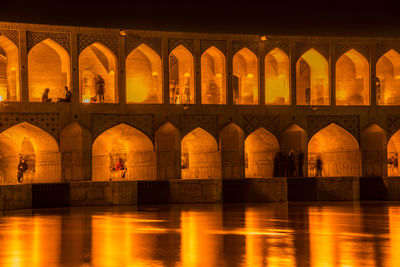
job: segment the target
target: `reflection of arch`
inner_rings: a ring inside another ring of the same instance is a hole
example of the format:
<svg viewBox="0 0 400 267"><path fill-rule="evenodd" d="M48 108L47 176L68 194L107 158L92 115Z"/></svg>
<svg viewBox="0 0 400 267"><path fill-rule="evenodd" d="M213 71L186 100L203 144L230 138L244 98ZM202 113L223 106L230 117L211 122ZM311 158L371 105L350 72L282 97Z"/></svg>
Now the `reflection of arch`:
<svg viewBox="0 0 400 267"><path fill-rule="evenodd" d="M63 176L66 181L77 180L90 180L91 164L91 134L89 130L83 127L76 122L72 122L65 127L60 134L60 148L63 160L62 165Z"/></svg>
<svg viewBox="0 0 400 267"><path fill-rule="evenodd" d="M155 134L155 144L157 155L157 175L159 179L167 179L180 178L180 169L181 155L180 151L181 147L181 142L180 131L173 125L169 122L166 122L158 128Z"/></svg>
<svg viewBox="0 0 400 267"><path fill-rule="evenodd" d="M230 123L221 130L219 134L219 145L221 153L222 169L222 178L244 178L244 133L242 129L234 123Z"/></svg>
<svg viewBox="0 0 400 267"><path fill-rule="evenodd" d="M296 90L297 104L302 105L329 105L330 100L329 93L329 74L328 63L325 57L324 57L318 52L314 49L310 49L299 58L296 64Z"/></svg>
<svg viewBox="0 0 400 267"><path fill-rule="evenodd" d="M10 140L14 144L15 148L19 155L26 157L28 165L28 171L23 178L27 182L60 182L61 180L60 155L57 141L49 134L43 130L26 122L24 122L11 127L1 133L2 136ZM18 164L18 157L14 157L12 161L11 165ZM12 144L9 141L8 144Z"/></svg>
<svg viewBox="0 0 400 267"><path fill-rule="evenodd" d="M273 163L275 155L279 150L279 143L276 137L264 128L259 128L253 132L246 138L245 142L246 170L246 177L252 177L250 178L260 177L258 178L273 177Z"/></svg>
<svg viewBox="0 0 400 267"><path fill-rule="evenodd" d="M289 70L289 58L284 52L277 48L274 48L265 58L265 98L266 104L281 105L286 105L290 104Z"/></svg>
<svg viewBox="0 0 400 267"><path fill-rule="evenodd" d="M0 37L0 49L4 50L4 54L0 53L0 101L6 100L11 101L20 101L20 89L19 66L19 60L18 49L16 45L2 34Z"/></svg>
<svg viewBox="0 0 400 267"><path fill-rule="evenodd" d="M238 81L234 83L233 94L235 104L258 104L258 63L257 56L253 52L246 48L243 48L234 55L233 60L233 74Z"/></svg>
<svg viewBox="0 0 400 267"><path fill-rule="evenodd" d="M361 158L358 141L347 131L341 127L333 123L332 123L315 134L310 140L308 146L309 176L315 176L315 162L317 157L321 157L323 164L322 176L360 176L361 164Z"/></svg>
<svg viewBox="0 0 400 267"><path fill-rule="evenodd" d="M185 136L182 140L181 144L182 162L181 161L182 169L182 179L207 178L220 178L221 174L220 167L221 169L220 154L218 150L218 145L214 137L204 130L200 128L196 128Z"/></svg>
<svg viewBox="0 0 400 267"><path fill-rule="evenodd" d="M156 160L152 141L142 132L126 124L122 123L105 131L97 137L93 143L92 150L92 174L93 180L97 180L122 179L123 172L112 171L112 169L120 158L122 159L127 170L124 179L128 180L147 179L154 179L156 176L156 171L155 162Z"/></svg>
<svg viewBox="0 0 400 267"><path fill-rule="evenodd" d="M162 66L160 57L155 51L145 44L142 44L129 53L126 59L126 95L128 103L162 103Z"/></svg>
<svg viewBox="0 0 400 267"><path fill-rule="evenodd" d="M193 104L195 99L194 82L194 74L193 55L182 45L180 45L173 50L172 50L169 56L170 90L170 103L180 104L181 103L189 103Z"/></svg>
<svg viewBox="0 0 400 267"><path fill-rule="evenodd" d="M68 53L61 45L50 39L45 39L33 47L28 54L28 67L29 89L29 95L30 101L41 101L42 94L45 88L50 88L49 98L64 98L64 86L70 86L70 58Z"/></svg>
<svg viewBox="0 0 400 267"><path fill-rule="evenodd" d="M336 104L341 105L369 105L369 64L366 58L355 50L351 49L339 58L336 64Z"/></svg>
<svg viewBox="0 0 400 267"><path fill-rule="evenodd" d="M392 49L386 53L377 61L376 68L376 75L379 80L379 82L376 87L376 91L378 104L383 105L393 105L400 104L400 54Z"/></svg>
<svg viewBox="0 0 400 267"><path fill-rule="evenodd" d="M387 151L386 153L387 146L387 142L386 133L379 125L373 124L364 130L361 134L361 143L363 176L383 176L386 172L386 161Z"/></svg>
<svg viewBox="0 0 400 267"><path fill-rule="evenodd" d="M97 88L96 83L103 79L104 81L104 102L109 103L116 103L118 94L117 90L118 86L118 78L116 74L118 73L117 58L113 52L106 46L100 43L93 43L82 51L79 56L79 78L81 93L81 102L100 102L100 98L97 98Z"/></svg>
<svg viewBox="0 0 400 267"><path fill-rule="evenodd" d="M400 152L400 130L399 130L394 134L393 134L389 140L387 147L387 156L388 176L400 176L400 174L398 164L398 156ZM396 160L397 162L397 168L396 165Z"/></svg>
<svg viewBox="0 0 400 267"><path fill-rule="evenodd" d="M201 76L202 104L226 104L226 70L225 57L223 53L219 50L216 47L212 46L203 53L201 57Z"/></svg>

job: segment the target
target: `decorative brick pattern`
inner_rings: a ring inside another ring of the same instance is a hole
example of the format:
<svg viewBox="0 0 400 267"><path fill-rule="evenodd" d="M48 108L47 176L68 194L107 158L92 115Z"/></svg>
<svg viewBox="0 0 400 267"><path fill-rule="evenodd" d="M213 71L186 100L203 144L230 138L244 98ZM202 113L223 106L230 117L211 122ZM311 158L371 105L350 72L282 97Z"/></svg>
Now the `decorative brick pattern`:
<svg viewBox="0 0 400 267"><path fill-rule="evenodd" d="M359 115L309 115L308 118L308 123L309 137L310 139L316 133L330 124L334 123L350 132L357 140L360 140L360 120Z"/></svg>
<svg viewBox="0 0 400 267"><path fill-rule="evenodd" d="M194 54L194 40L192 39L168 39L168 54L170 54L174 49L180 45L182 45L187 49L193 54Z"/></svg>
<svg viewBox="0 0 400 267"><path fill-rule="evenodd" d="M376 45L376 61L377 61L385 54L392 49L399 53L400 53L400 44L394 43L395 44L379 43L377 44Z"/></svg>
<svg viewBox="0 0 400 267"><path fill-rule="evenodd" d="M226 54L226 41L224 40L201 40L200 42L201 54L202 54L209 48L213 46L220 50L225 56Z"/></svg>
<svg viewBox="0 0 400 267"><path fill-rule="evenodd" d="M2 35L6 37L11 41L18 47L19 47L19 31L15 30L12 30L0 29L0 35Z"/></svg>
<svg viewBox="0 0 400 267"><path fill-rule="evenodd" d="M297 42L296 45L296 60L309 50L313 48L314 49L319 52L322 56L324 56L327 61L329 58L329 44L327 43L311 43L301 42Z"/></svg>
<svg viewBox="0 0 400 267"><path fill-rule="evenodd" d="M97 42L102 44L109 48L115 55L117 58L119 55L119 35L94 34L78 34L78 53L80 54L84 49L92 44Z"/></svg>
<svg viewBox="0 0 400 267"><path fill-rule="evenodd" d="M243 117L244 125L243 129L245 132L246 136L247 136L257 129L262 127L270 132L276 136L279 130L280 124L280 117L281 116L277 115L257 114L259 115L244 115Z"/></svg>
<svg viewBox="0 0 400 267"><path fill-rule="evenodd" d="M396 115L389 115L387 119L387 123L388 139L400 129L400 116Z"/></svg>
<svg viewBox="0 0 400 267"><path fill-rule="evenodd" d="M360 44L342 43L343 44L338 43L340 44L336 44L334 48L334 54L331 56L334 58L334 62L335 62L345 53L351 49L353 49L360 53L361 54L368 60L369 60L369 49L368 45Z"/></svg>
<svg viewBox="0 0 400 267"><path fill-rule="evenodd" d="M70 54L71 42L70 33L66 33L46 32L37 32L27 31L26 34L27 46L27 50L30 51L34 46L43 41L47 39L50 39L57 43L61 46Z"/></svg>
<svg viewBox="0 0 400 267"><path fill-rule="evenodd" d="M273 49L278 48L287 55L289 55L289 43L284 41L268 41L268 42L265 46L265 51L266 55L273 50Z"/></svg>
<svg viewBox="0 0 400 267"><path fill-rule="evenodd" d="M162 53L161 40L160 38L142 38L138 36L130 36L128 35L126 39L126 55L129 55L129 53L142 44L145 44L155 51L161 58Z"/></svg>
<svg viewBox="0 0 400 267"><path fill-rule="evenodd" d="M259 48L259 43L255 41L251 41L249 40L245 41L241 40L236 41L237 40L233 41L232 46L233 54L235 54L239 51L244 48L248 48L251 52L252 51L257 57Z"/></svg>
<svg viewBox="0 0 400 267"><path fill-rule="evenodd" d="M218 118L215 114L215 116L211 115L183 115L180 119L181 130L182 134L182 138L187 134L193 130L199 127L206 131L212 135L218 140Z"/></svg>

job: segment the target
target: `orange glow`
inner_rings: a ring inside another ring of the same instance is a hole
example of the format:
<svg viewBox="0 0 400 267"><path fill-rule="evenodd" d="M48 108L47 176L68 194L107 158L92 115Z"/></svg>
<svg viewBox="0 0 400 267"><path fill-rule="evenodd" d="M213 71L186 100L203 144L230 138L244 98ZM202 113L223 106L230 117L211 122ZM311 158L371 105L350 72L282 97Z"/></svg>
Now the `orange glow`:
<svg viewBox="0 0 400 267"><path fill-rule="evenodd" d="M275 48L266 56L265 61L265 103L273 105L290 105L289 67L289 60L287 55L279 49Z"/></svg>
<svg viewBox="0 0 400 267"><path fill-rule="evenodd" d="M387 164L386 160L387 154L387 139L386 132L379 125L373 124L364 130L361 134L361 146L363 161L363 175L377 177L386 174Z"/></svg>
<svg viewBox="0 0 400 267"><path fill-rule="evenodd" d="M226 70L225 55L219 50L216 47L212 46L203 53L201 57L201 76L202 104L226 104Z"/></svg>
<svg viewBox="0 0 400 267"><path fill-rule="evenodd" d="M224 178L244 178L244 131L240 127L233 123L230 123L221 130L219 134L219 144L221 153L222 167L222 174Z"/></svg>
<svg viewBox="0 0 400 267"><path fill-rule="evenodd" d="M380 105L395 105L400 104L400 82L399 78L400 74L400 54L392 49L383 55L378 61L376 65L377 80L376 83L377 103Z"/></svg>
<svg viewBox="0 0 400 267"><path fill-rule="evenodd" d="M0 35L0 49L2 49L5 54L0 54L0 93L1 101L5 100L10 101L19 101L20 99L19 59L18 50L17 46L3 35Z"/></svg>
<svg viewBox="0 0 400 267"><path fill-rule="evenodd" d="M400 151L400 131L397 131L389 140L387 147L387 160L388 176L398 176L400 175L398 163L398 159ZM397 161L397 165L396 167L395 161Z"/></svg>
<svg viewBox="0 0 400 267"><path fill-rule="evenodd" d="M243 48L234 55L233 60L233 66L234 82L233 95L235 104L258 104L258 63L256 55L247 48Z"/></svg>

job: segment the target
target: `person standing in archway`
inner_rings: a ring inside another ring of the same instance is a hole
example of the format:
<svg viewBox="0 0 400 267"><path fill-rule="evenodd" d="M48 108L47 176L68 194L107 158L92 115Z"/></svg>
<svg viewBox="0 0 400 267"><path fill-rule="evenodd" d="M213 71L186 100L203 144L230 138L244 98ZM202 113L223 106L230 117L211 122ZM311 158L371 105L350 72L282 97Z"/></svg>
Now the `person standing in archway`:
<svg viewBox="0 0 400 267"><path fill-rule="evenodd" d="M99 75L98 75L96 83L96 97L98 94L99 101L100 103L104 103L104 98L105 86L105 82L103 78Z"/></svg>
<svg viewBox="0 0 400 267"><path fill-rule="evenodd" d="M21 158L18 166L17 178L19 183L22 183L23 179L23 176L26 171L27 171L28 167L26 162L24 158Z"/></svg>
<svg viewBox="0 0 400 267"><path fill-rule="evenodd" d="M316 163L316 176L322 176L322 171L323 165L322 160L320 156L317 156Z"/></svg>

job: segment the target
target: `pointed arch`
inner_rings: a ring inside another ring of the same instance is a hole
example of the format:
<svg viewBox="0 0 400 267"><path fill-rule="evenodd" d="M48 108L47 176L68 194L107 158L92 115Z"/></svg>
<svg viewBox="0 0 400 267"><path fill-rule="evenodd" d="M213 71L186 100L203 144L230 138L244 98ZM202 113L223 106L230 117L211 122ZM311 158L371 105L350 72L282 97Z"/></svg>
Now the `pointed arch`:
<svg viewBox="0 0 400 267"><path fill-rule="evenodd" d="M62 156L62 172L64 180L68 181L89 180L91 172L91 146L92 140L90 131L75 121L69 124L61 131L60 136L60 149Z"/></svg>
<svg viewBox="0 0 400 267"><path fill-rule="evenodd" d="M290 105L290 68L289 59L287 55L281 50L279 48L275 48L266 55L265 60L265 103L273 105Z"/></svg>
<svg viewBox="0 0 400 267"><path fill-rule="evenodd" d="M162 103L163 93L163 84L162 86L163 74L161 60L160 56L155 51L145 44L142 44L129 53L126 59L126 91L127 103Z"/></svg>
<svg viewBox="0 0 400 267"><path fill-rule="evenodd" d="M28 72L29 94L29 100L33 102L40 102L45 88L50 88L49 97L56 101L56 98L64 98L64 87L66 86L70 87L70 57L68 52L60 45L51 39L45 39L33 47L28 54Z"/></svg>
<svg viewBox="0 0 400 267"><path fill-rule="evenodd" d="M379 176L386 175L387 163L386 165L387 147L387 141L386 132L380 126L376 124L372 124L365 129L361 134L361 140L362 162L362 172L363 176Z"/></svg>
<svg viewBox="0 0 400 267"><path fill-rule="evenodd" d="M245 176L252 178L258 178L273 177L273 163L275 155L280 149L278 139L271 133L263 128L259 128L253 132L246 138L245 143L245 150L246 172Z"/></svg>
<svg viewBox="0 0 400 267"><path fill-rule="evenodd" d="M309 176L316 176L315 168L316 160L319 156L323 164L322 176L361 176L361 156L357 139L347 131L333 122L312 136L308 144Z"/></svg>
<svg viewBox="0 0 400 267"><path fill-rule="evenodd" d="M116 55L106 46L96 41L84 49L79 55L79 79L81 96L80 97L80 101L86 103L99 103L103 101L98 93L99 91L99 84L103 82L104 100L105 103L114 103L118 102L118 63Z"/></svg>
<svg viewBox="0 0 400 267"><path fill-rule="evenodd" d="M233 60L233 70L234 80L233 97L234 97L233 104L258 104L258 94L259 96L258 87L258 63L257 56L251 51L248 48L244 47L234 55Z"/></svg>
<svg viewBox="0 0 400 267"><path fill-rule="evenodd" d="M218 150L218 145L215 139L211 134L199 127L190 132L182 139L181 143L182 163L181 161L182 171L182 179L220 178L221 176L221 167L220 154Z"/></svg>
<svg viewBox="0 0 400 267"><path fill-rule="evenodd" d="M0 39L0 47L4 52L4 54L0 53L0 101L20 101L20 82L19 59L19 52L17 46L5 36L1 34Z"/></svg>
<svg viewBox="0 0 400 267"><path fill-rule="evenodd" d="M152 141L143 132L124 123L121 123L101 133L94 141L92 147L92 176L93 180L119 180L123 179L127 180L150 179L155 179L156 175L156 159ZM125 177L122 177L124 173L123 171L112 171L119 159L121 159L126 170Z"/></svg>
<svg viewBox="0 0 400 267"><path fill-rule="evenodd" d="M245 135L243 130L239 126L234 123L230 123L220 130L219 135L219 147L221 152L222 176L224 178L245 178L244 159L244 145Z"/></svg>
<svg viewBox="0 0 400 267"><path fill-rule="evenodd" d="M369 64L366 58L354 49L350 49L339 58L336 63L336 105L369 105L370 101L370 96Z"/></svg>
<svg viewBox="0 0 400 267"><path fill-rule="evenodd" d="M226 66L225 55L218 49L213 45L202 54L201 59L201 82L202 98L201 102L204 104L226 104Z"/></svg>
<svg viewBox="0 0 400 267"><path fill-rule="evenodd" d="M318 51L312 48L303 54L298 60L296 64L296 103L299 105L330 105L329 73L329 64L325 57L321 55Z"/></svg>
<svg viewBox="0 0 400 267"><path fill-rule="evenodd" d="M396 105L400 104L400 54L392 49L387 52L377 61L376 66L376 75L377 79L376 84L376 98L379 105Z"/></svg>
<svg viewBox="0 0 400 267"><path fill-rule="evenodd" d="M195 79L194 72L193 56L191 52L186 48L182 45L180 45L173 49L169 55L169 62L170 98L170 103L181 104L181 103L188 104L195 104L195 96L194 83Z"/></svg>
<svg viewBox="0 0 400 267"><path fill-rule="evenodd" d="M181 151L181 135L179 129L169 122L166 122L157 129L155 133L155 146L157 154L157 175L159 179L172 179L181 177L180 173Z"/></svg>

